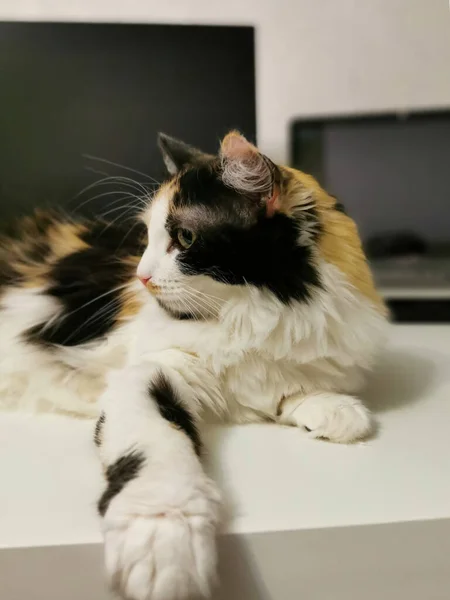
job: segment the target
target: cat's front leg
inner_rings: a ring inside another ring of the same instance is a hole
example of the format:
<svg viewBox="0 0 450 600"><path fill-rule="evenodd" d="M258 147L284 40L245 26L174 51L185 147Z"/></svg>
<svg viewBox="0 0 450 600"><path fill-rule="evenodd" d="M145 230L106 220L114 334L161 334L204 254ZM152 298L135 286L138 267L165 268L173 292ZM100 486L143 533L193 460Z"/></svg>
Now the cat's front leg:
<svg viewBox="0 0 450 600"><path fill-rule="evenodd" d="M298 394L283 399L279 406L278 419L280 423L302 427L306 429L312 437L327 439L334 442L349 443L365 438L370 434L373 428L373 422L370 412L358 398L348 395L330 392L319 392L305 395Z"/></svg>
<svg viewBox="0 0 450 600"><path fill-rule="evenodd" d="M112 587L128 600L177 600L207 597L214 581L216 566L216 528L219 520L220 498L215 485L204 473L199 457L201 444L196 427L195 417L189 409L189 404L183 396L182 382L171 377L171 372L153 363L113 373L106 391L101 400L102 414L96 429L96 441L105 470L107 486L98 503L104 532L106 568Z"/></svg>

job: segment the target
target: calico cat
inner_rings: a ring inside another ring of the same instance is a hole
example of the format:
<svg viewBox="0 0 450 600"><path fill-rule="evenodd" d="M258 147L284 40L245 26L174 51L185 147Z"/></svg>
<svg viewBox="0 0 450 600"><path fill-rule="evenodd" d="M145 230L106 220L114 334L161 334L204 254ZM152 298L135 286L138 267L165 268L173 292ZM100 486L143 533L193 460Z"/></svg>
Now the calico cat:
<svg viewBox="0 0 450 600"><path fill-rule="evenodd" d="M354 394L360 387L384 336L387 312L374 287L354 223L310 175L273 163L236 131L223 138L218 156L209 155L162 134L158 140L170 176L152 196L133 230L122 225L62 219L53 214L38 214L20 222L16 232L2 238L0 252L0 399L2 406L99 416L94 436L105 471L106 486L97 506L103 522L107 570L112 584L124 597L133 600L174 600L209 595L216 567L215 535L220 513L220 494L202 469L198 424L207 414L232 422L271 421L302 428L312 437L350 443L369 434L373 423L368 410Z"/></svg>

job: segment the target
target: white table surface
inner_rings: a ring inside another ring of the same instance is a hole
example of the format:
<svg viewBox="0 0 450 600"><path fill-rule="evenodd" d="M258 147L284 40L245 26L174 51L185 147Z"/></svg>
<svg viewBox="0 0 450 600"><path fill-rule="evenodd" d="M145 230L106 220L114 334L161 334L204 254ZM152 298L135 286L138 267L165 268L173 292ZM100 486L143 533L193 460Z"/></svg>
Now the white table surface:
<svg viewBox="0 0 450 600"><path fill-rule="evenodd" d="M243 533L310 529L450 518L450 326L397 326L392 328L391 340L364 395L380 422L377 435L366 442L350 446L343 446L309 439L299 430L271 425L216 427L205 432L209 469L224 491L229 517L223 528L226 532ZM101 473L91 441L93 423L54 416L33 416L14 414L1 414L0 422L0 548L26 547L101 542L95 504L102 487Z"/></svg>

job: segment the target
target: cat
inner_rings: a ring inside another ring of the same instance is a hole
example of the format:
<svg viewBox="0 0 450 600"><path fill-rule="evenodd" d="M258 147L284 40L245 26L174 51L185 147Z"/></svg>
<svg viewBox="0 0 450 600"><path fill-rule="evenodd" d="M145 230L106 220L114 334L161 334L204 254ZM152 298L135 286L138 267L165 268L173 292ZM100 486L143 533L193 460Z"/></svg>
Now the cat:
<svg viewBox="0 0 450 600"><path fill-rule="evenodd" d="M98 417L94 437L105 472L106 486L98 504L105 540L106 567L112 587L129 600L174 600L209 596L216 571L215 537L220 518L220 493L202 469L199 422L208 416L236 423L267 421L300 427L309 436L347 444L369 435L373 425L369 411L355 395L383 342L387 320L386 308L376 292L355 225L334 197L328 195L310 175L275 164L239 133L232 131L223 138L218 155L210 155L161 133L159 143L169 176L150 199L132 229L123 224L60 218L56 214L38 213L19 222L16 232L3 236L0 247L0 401L3 408L18 408Z"/></svg>

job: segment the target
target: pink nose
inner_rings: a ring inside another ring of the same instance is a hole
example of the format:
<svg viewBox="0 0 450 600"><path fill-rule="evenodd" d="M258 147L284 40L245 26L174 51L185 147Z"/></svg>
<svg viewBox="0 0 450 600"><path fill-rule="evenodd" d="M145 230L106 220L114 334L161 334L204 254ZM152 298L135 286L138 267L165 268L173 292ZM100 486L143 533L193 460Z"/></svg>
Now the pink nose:
<svg viewBox="0 0 450 600"><path fill-rule="evenodd" d="M152 277L151 276L149 277L139 277L139 279L144 286L147 286L148 282L151 281Z"/></svg>

